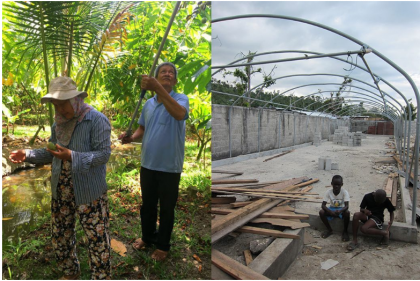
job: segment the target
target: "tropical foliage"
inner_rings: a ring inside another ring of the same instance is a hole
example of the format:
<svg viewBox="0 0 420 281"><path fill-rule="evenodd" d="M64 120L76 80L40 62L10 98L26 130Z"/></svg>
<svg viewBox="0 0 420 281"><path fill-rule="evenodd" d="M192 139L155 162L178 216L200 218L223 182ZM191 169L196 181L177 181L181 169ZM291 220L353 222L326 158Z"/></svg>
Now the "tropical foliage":
<svg viewBox="0 0 420 281"><path fill-rule="evenodd" d="M7 104L12 116L23 110L18 107L32 108L31 115L45 115L49 110L49 124L53 122L53 111L51 107L39 105L40 97L47 93L50 79L60 75L72 77L80 89L89 92L87 101L106 114L117 127L125 127L130 121L140 93L140 78L142 74L148 74L175 5L173 2L151 2L77 1L73 2L47 1L21 2L3 2L3 67L2 71L3 83L3 104ZM196 97L203 101L207 100L210 78L210 42L211 38L210 19L210 2L182 2L158 62L171 61L179 68L177 91ZM43 126L43 119L39 118L39 125ZM152 93L148 93L145 98L150 98ZM194 105L203 106L195 101Z"/></svg>

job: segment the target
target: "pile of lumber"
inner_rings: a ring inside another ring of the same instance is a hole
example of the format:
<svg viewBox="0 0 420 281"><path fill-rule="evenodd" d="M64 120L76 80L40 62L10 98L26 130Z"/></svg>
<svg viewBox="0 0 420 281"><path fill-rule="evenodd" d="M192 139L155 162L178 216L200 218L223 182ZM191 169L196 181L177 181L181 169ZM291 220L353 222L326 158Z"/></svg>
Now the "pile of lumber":
<svg viewBox="0 0 420 281"><path fill-rule="evenodd" d="M243 202L236 202L236 197L232 196L216 197L212 199L212 243L214 243L223 237L234 231L245 232L250 232L274 237L295 238L299 238L294 235L289 234L276 230L270 230L253 227L245 226L248 222L255 223L269 223L273 225L288 227L294 229L309 226L309 224L300 222L299 219L308 219L307 215L301 215L295 214L293 209L284 204L293 201L322 202L317 198L310 197L317 194L308 192L313 188L309 185L319 180L303 177L294 179L276 182L243 185L238 187L226 186L212 186L212 190L213 194L232 195L245 195L254 199ZM231 184L231 181L225 184Z"/></svg>
<svg viewBox="0 0 420 281"><path fill-rule="evenodd" d="M299 221L308 219L308 215L295 214L294 209L286 204L292 201L322 202L319 197L314 197L315 193L309 193L313 186L309 186L319 180L304 177L287 180L261 183L257 181L250 182L246 180L235 180L213 181L212 190L212 194L220 197L212 197L212 225L211 229L212 243L216 242L228 234L243 233L250 233L279 238L300 239L299 235L288 233L283 231L252 226L248 226L247 223L258 224L269 224L286 228L297 229L305 227L310 227L308 223ZM215 266L235 279L242 279L246 280L257 279L261 280L266 278L247 267L216 250L212 250L212 266ZM250 200L237 203L235 195L249 196ZM246 264L249 264L252 260L252 256L248 250L244 252Z"/></svg>

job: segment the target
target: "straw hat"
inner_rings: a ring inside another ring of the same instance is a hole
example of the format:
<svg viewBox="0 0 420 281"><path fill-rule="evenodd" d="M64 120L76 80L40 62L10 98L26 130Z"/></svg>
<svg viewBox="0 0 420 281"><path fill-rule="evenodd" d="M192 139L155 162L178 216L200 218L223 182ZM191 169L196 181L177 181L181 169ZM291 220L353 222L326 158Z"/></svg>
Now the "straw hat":
<svg viewBox="0 0 420 281"><path fill-rule="evenodd" d="M49 88L49 92L45 96L41 98L41 103L45 103L49 102L53 99L60 100L67 100L80 95L83 98L87 97L87 93L83 91L78 91L76 84L72 79L68 77L61 76L57 77L50 82Z"/></svg>

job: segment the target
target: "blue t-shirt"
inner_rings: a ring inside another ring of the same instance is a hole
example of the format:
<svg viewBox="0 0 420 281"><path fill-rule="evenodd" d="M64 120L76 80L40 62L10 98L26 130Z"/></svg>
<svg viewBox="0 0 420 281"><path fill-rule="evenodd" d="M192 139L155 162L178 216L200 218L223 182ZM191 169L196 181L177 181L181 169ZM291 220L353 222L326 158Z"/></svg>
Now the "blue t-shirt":
<svg viewBox="0 0 420 281"><path fill-rule="evenodd" d="M140 117L137 124L145 127L142 143L141 160L142 167L157 171L176 173L181 173L183 166L185 143L185 121L189 116L189 101L187 96L183 94L178 94L171 90L170 96L187 110L183 120L178 121L170 115L162 103L158 103L157 99L157 95L147 101L144 106Z"/></svg>

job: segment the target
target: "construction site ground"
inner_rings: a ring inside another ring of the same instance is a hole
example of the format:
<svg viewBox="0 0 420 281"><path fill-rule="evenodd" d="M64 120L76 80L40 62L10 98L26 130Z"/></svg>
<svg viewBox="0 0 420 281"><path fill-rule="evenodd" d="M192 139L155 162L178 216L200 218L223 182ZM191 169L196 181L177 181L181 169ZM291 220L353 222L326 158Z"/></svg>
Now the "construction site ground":
<svg viewBox="0 0 420 281"><path fill-rule="evenodd" d="M305 176L319 179L310 192L318 193L321 199L330 186L331 178L338 173L344 180L344 188L350 193L350 210L352 214L358 211L361 200L366 193L382 188L388 177L388 171L394 168L386 168L387 164L374 162L381 159L391 159L393 151L392 142L388 136L367 135L367 138L362 140L362 146L356 147L341 146L327 141L316 147L312 145L301 147L286 155L264 162L269 156L261 157L221 166L216 164L214 169L243 172L241 176L230 177L222 174L213 174L213 179L257 179L262 182L285 180ZM314 227L305 228L305 244L301 253L289 268L286 273L278 277L284 279L420 279L420 244L391 241L388 247L379 245L380 237L374 237L360 236L359 241L362 245L351 253L346 250L347 242L341 242L341 233L337 232L326 239L321 238L321 233L325 228L318 229ZM235 243L235 241L248 240L242 233L238 238L226 237L215 245L217 249L238 261L243 262L241 255L245 243ZM319 212L321 203L295 202L290 205L295 208L297 212ZM328 171L318 169L318 161L319 157L330 157L333 163L338 163L340 169ZM395 221L404 222L404 216L399 192ZM328 270L321 269L321 263L331 259L339 263ZM385 210L385 222L389 221L389 214ZM420 240L419 230L417 231L418 242ZM419 199L416 206L420 207ZM400 182L405 183L403 177ZM243 196L237 200L244 200Z"/></svg>

